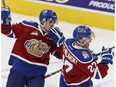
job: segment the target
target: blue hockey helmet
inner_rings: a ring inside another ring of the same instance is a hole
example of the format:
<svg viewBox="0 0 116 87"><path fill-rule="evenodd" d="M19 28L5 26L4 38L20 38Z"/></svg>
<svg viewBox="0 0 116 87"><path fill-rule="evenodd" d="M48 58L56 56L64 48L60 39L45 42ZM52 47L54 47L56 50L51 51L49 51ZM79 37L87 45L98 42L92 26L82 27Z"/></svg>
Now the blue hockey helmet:
<svg viewBox="0 0 116 87"><path fill-rule="evenodd" d="M92 30L91 32L91 29L89 27L81 25L82 26L78 26L74 29L73 34L73 38L77 41L80 39L86 40L87 37L91 37L95 38L95 36L93 32Z"/></svg>
<svg viewBox="0 0 116 87"><path fill-rule="evenodd" d="M39 16L40 23L41 21L54 20L56 23L57 17L57 16L55 12L51 10L45 9L47 10L42 10Z"/></svg>

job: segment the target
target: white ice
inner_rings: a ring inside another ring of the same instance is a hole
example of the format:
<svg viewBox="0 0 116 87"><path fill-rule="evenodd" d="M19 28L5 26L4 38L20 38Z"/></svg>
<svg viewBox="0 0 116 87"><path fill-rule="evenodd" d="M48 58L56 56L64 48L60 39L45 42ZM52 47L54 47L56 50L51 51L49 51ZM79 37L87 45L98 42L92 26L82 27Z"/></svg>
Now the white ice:
<svg viewBox="0 0 116 87"><path fill-rule="evenodd" d="M2 34L1 37L1 87L5 87L7 79L9 73L10 65L9 67L8 62L11 50L12 50L13 45L15 41L15 39L13 39L9 38ZM102 47L103 46L107 47L111 47L115 45L115 35L114 31L111 31L103 29L93 27L89 27L94 31L95 35L95 39L91 44L90 48L96 53L100 52ZM102 80L97 80L93 79L94 85L94 87L115 87L115 70L114 66L116 65L112 64L114 65L109 65L110 69L109 68L108 75ZM72 33L73 29L77 26L77 24L73 24L66 22L58 21L58 24L55 26L58 26L64 34L66 38L68 38L72 37ZM54 57L52 56L51 55L50 66L49 64L47 73L48 74L57 70L61 68L62 64L62 62ZM38 22L38 17L33 17L19 14L13 13L11 14L12 18L12 23L17 23L23 20L32 20ZM46 80L45 87L58 87L59 83L60 73L58 73L48 78L46 78Z"/></svg>

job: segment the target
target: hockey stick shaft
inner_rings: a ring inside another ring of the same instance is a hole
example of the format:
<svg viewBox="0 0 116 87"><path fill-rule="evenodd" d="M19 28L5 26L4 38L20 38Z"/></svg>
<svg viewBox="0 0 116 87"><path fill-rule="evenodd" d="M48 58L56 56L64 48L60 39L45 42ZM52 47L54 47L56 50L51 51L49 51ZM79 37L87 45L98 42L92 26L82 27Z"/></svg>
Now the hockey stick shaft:
<svg viewBox="0 0 116 87"><path fill-rule="evenodd" d="M97 56L101 55L101 52L100 52L95 55ZM114 49L116 47L114 46L109 49Z"/></svg>
<svg viewBox="0 0 116 87"><path fill-rule="evenodd" d="M46 75L45 78L47 78L56 74L62 71L62 69L60 69L58 70ZM100 52L95 55L97 56L101 55L101 52ZM114 46L109 49L114 49L116 47Z"/></svg>
<svg viewBox="0 0 116 87"><path fill-rule="evenodd" d="M5 2L6 1L2 0L2 3L3 7L6 7Z"/></svg>
<svg viewBox="0 0 116 87"><path fill-rule="evenodd" d="M56 71L49 74L44 77L47 78L60 72L61 72L62 69L60 69Z"/></svg>
<svg viewBox="0 0 116 87"><path fill-rule="evenodd" d="M8 8L5 3L5 0L2 0L2 7L4 8ZM5 18L6 22L6 25L8 25L7 27L9 27L9 25L8 17Z"/></svg>

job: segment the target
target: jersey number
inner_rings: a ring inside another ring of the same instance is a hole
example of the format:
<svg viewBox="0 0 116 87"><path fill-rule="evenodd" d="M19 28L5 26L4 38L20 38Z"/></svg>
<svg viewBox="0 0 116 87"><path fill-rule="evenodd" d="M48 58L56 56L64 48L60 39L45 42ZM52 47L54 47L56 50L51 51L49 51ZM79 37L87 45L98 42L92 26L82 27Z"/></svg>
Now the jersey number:
<svg viewBox="0 0 116 87"><path fill-rule="evenodd" d="M65 71L68 73L73 67L73 66L69 61L65 60L64 65L67 66L68 66Z"/></svg>
<svg viewBox="0 0 116 87"><path fill-rule="evenodd" d="M97 65L96 62L92 62L91 65L88 66L88 68L92 74L94 72Z"/></svg>

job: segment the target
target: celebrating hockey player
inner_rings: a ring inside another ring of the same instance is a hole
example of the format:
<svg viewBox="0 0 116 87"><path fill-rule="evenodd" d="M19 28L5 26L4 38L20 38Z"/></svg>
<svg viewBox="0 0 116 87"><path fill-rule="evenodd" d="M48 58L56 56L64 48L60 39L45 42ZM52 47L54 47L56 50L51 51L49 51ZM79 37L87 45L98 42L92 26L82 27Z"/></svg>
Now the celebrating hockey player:
<svg viewBox="0 0 116 87"><path fill-rule="evenodd" d="M60 40L63 36L59 29L51 29L49 32L48 36L53 39L57 46L62 48L62 53L64 56L63 60L63 64L62 71L60 79L60 87L93 87L93 83L92 82L91 77L95 77L96 79L100 79L104 78L107 75L108 67L109 69L108 64L113 64L113 60L112 62L113 56L113 50L109 48L107 49L103 47L101 53L101 62L97 63L97 59L98 59L96 55L95 54L93 55L89 48L89 44L90 44L92 40L95 36L93 32L89 27L85 26L81 25L83 26L78 26L74 29L73 34L73 38L70 38L59 43Z"/></svg>
<svg viewBox="0 0 116 87"><path fill-rule="evenodd" d="M51 54L59 58L59 60L62 56L59 55L59 48L57 48L55 43L48 37L48 31L51 27L55 27L54 26L57 21L57 16L55 12L51 10L42 10L39 16L40 24L30 21L23 21L15 24L11 24L11 22L10 9L7 7L2 7L1 12L1 18L2 26L1 24L2 29L2 33L11 38L16 38L16 41L13 48L9 61L9 65L13 66L12 67L8 78L6 87L44 87L45 79L45 74L47 70L47 67L49 63L50 58L50 54Z"/></svg>

